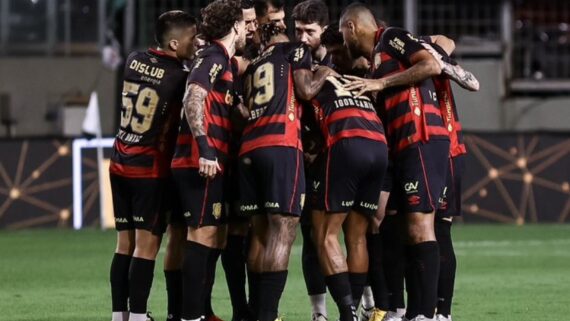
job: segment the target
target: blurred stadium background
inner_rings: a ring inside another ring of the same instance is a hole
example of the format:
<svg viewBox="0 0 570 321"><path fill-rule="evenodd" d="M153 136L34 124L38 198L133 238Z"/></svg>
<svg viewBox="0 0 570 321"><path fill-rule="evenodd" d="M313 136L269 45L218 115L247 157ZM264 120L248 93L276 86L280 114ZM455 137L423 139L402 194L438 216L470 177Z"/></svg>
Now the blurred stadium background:
<svg viewBox="0 0 570 321"><path fill-rule="evenodd" d="M570 1L557 0L490 0L470 1L448 0L373 0L373 7L380 18L418 34L446 34L457 42L456 58L467 68L475 72L482 84L481 92L474 94L458 89L456 95L470 151L464 189L465 221L489 221L520 224L531 222L566 222L570 212L570 48ZM197 15L207 1L161 0L0 0L0 146L2 150L0 161L0 228L18 229L35 226L71 227L74 215L72 170L73 140L81 135L81 126L90 95L94 90L98 96L103 137L113 137L119 116L117 104L122 66L114 70L110 68L117 56L125 57L128 52L153 45L153 26L158 13L174 8L184 9ZM99 195L96 154L93 149L86 149L81 158L82 225L93 226L101 225ZM329 1L333 20L349 1ZM286 0L288 13L296 2ZM103 64L102 51L108 59Z"/></svg>
<svg viewBox="0 0 570 321"><path fill-rule="evenodd" d="M78 234L67 231L73 228L106 226L111 216L109 186L104 176L99 177L96 145L109 145L110 140L85 140L82 136L82 125L92 92L97 93L103 137L112 138L117 124L119 110L117 106L121 68L112 68L118 56L153 45L153 28L156 17L162 12L171 9L184 9L197 15L209 1L178 0L0 0L0 252L5 260L0 269L0 311L41 304L29 311L0 314L0 320L103 320L109 301L107 291L107 264L111 256L114 236L112 232L86 231ZM463 189L464 223L456 231L460 269L458 278L457 301L460 319L533 320L548 313L567 316L562 297L569 291L569 228L560 224L570 220L570 0L376 0L369 1L380 18L420 35L445 34L456 41L456 57L463 66L474 72L481 82L481 91L473 94L456 88L456 97L469 151ZM294 312L298 304L307 305L306 297L290 294L304 292L296 247L293 272L297 275L288 285L287 304ZM152 299L157 311L164 311L163 281L158 277ZM214 304L227 310L227 292L219 288L217 284ZM327 1L334 19L349 1ZM40 261L50 272L30 282L29 275L46 272L33 269ZM84 305L88 317L80 318L68 305ZM14 231L33 227L56 228L37 231ZM483 222L504 223L508 226L474 224ZM288 15L296 1L286 1ZM56 291L51 282L63 276ZM293 314L292 320L303 319L307 314ZM40 317L42 311L59 317ZM485 292L490 286L497 289L491 293ZM558 224L536 226L532 223ZM104 159L109 149L103 148Z"/></svg>

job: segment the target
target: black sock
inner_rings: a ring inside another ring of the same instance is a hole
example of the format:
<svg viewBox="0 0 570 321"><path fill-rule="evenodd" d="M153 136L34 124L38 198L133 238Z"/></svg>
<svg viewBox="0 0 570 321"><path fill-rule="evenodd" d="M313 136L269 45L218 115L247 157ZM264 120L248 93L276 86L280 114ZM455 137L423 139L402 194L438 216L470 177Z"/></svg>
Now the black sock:
<svg viewBox="0 0 570 321"><path fill-rule="evenodd" d="M369 257L369 281L374 298L375 308L385 311L389 311L388 290L383 265L383 247L382 236L379 234L367 234L367 241Z"/></svg>
<svg viewBox="0 0 570 321"><path fill-rule="evenodd" d="M414 265L411 263L415 261L415 259L412 254L413 252L413 246L406 246L406 250L405 252L406 256L405 277L405 286L407 297L406 318L411 319L420 314L421 298L421 292L419 284L419 277Z"/></svg>
<svg viewBox="0 0 570 321"><path fill-rule="evenodd" d="M325 276L325 281L329 290L329 291L339 310L339 321L354 321L356 316L354 303L353 298L351 291L351 286L348 273L346 272Z"/></svg>
<svg viewBox="0 0 570 321"><path fill-rule="evenodd" d="M237 235L228 235L226 248L222 252L221 257L222 265L224 269L232 306L233 314L232 319L240 319L248 316L248 307L245 287L246 285L246 268L245 245L245 237Z"/></svg>
<svg viewBox="0 0 570 321"><path fill-rule="evenodd" d="M259 274L258 295L258 321L274 321L278 316L278 310L279 302L285 286L288 272L286 269L285 271L269 272L263 272Z"/></svg>
<svg viewBox="0 0 570 321"><path fill-rule="evenodd" d="M302 264L303 274L307 290L309 296L326 293L326 288L325 279L320 267L318 255L311 234L311 226L307 224L302 224L301 229L303 238L302 253Z"/></svg>
<svg viewBox="0 0 570 321"><path fill-rule="evenodd" d="M248 269L247 271L249 299L248 304L250 313L254 318L258 315L259 311L258 301L259 291L259 279L260 273L254 272Z"/></svg>
<svg viewBox="0 0 570 321"><path fill-rule="evenodd" d="M361 299L364 289L368 282L368 273L349 273L349 279L351 288L351 292L353 299L353 303L355 307L358 306L359 303Z"/></svg>
<svg viewBox="0 0 570 321"><path fill-rule="evenodd" d="M184 299L182 311L182 319L196 319L204 315L204 300L207 283L208 261L209 253L213 249L192 241L186 241L185 254L183 265L183 297Z"/></svg>
<svg viewBox="0 0 570 321"><path fill-rule="evenodd" d="M456 259L451 236L451 229L452 223L437 218L435 228L437 241L438 241L440 252L440 269L438 287L438 296L437 313L448 317L451 313L451 310L454 287L456 268Z"/></svg>
<svg viewBox="0 0 570 321"><path fill-rule="evenodd" d="M421 314L428 318L433 318L437 302L437 288L439 273L439 248L436 241L429 241L410 246L410 268L411 280L414 284L412 289L419 295L419 303L417 313L415 310L413 313ZM416 315L405 315L410 319Z"/></svg>
<svg viewBox="0 0 570 321"><path fill-rule="evenodd" d="M405 308L404 291L404 278L406 266L406 256L405 243L403 237L404 233L401 226L403 222L399 216L395 215L386 215L380 227L380 234L382 238L383 264L382 262L388 292L389 310L394 312L398 309Z"/></svg>
<svg viewBox="0 0 570 321"><path fill-rule="evenodd" d="M129 304L130 312L140 314L147 313L147 303L150 292L152 286L155 261L134 257L131 261L129 272Z"/></svg>
<svg viewBox="0 0 570 321"><path fill-rule="evenodd" d="M111 264L110 277L112 300L112 311L115 312L128 311L129 283L129 271L131 259L131 256L115 253Z"/></svg>
<svg viewBox="0 0 570 321"><path fill-rule="evenodd" d="M164 270L166 286L167 294L167 311L168 319L179 320L181 316L182 302L182 270Z"/></svg>
<svg viewBox="0 0 570 321"><path fill-rule="evenodd" d="M209 254L207 265L206 289L204 295L204 304L205 302L204 310L204 314L206 317L214 315L211 302L212 300L212 292L215 280L215 275L217 262L222 250L217 249L212 249Z"/></svg>

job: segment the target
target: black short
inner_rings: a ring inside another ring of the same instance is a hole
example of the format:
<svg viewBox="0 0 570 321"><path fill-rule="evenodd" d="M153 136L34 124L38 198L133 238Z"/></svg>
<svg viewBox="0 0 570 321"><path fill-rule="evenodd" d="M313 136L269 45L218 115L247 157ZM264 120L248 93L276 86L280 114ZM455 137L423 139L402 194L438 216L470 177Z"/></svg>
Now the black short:
<svg viewBox="0 0 570 321"><path fill-rule="evenodd" d="M172 169L173 177L176 184L180 199L181 210L186 221L187 226L197 228L204 226L218 226L225 223L226 220L224 192L224 175L219 173L212 179L208 179L201 176L197 168L189 168L185 169Z"/></svg>
<svg viewBox="0 0 570 321"><path fill-rule="evenodd" d="M165 232L166 226L166 214L164 198L165 186L167 186L167 179L163 178L133 178L125 177L114 174L110 174L116 230L120 231L127 230L140 229L149 231L156 235L161 235Z"/></svg>
<svg viewBox="0 0 570 321"><path fill-rule="evenodd" d="M342 139L327 150L325 164L320 173L318 179L313 182L312 186L317 187L318 203L318 209L331 213L348 213L351 209L363 214L373 216L377 211L379 197L388 162L388 151L385 143L363 138Z"/></svg>
<svg viewBox="0 0 570 321"><path fill-rule="evenodd" d="M166 215L167 224L180 227L186 227L186 224L181 207L179 194L173 177L169 177L167 182L166 191L164 199L164 203Z"/></svg>
<svg viewBox="0 0 570 321"><path fill-rule="evenodd" d="M441 201L441 206L437 212L437 217L442 217L461 216L461 185L464 166L464 155L460 155L453 158L449 158L449 165L447 175L446 184Z"/></svg>
<svg viewBox="0 0 570 321"><path fill-rule="evenodd" d="M393 185L393 165L391 161L388 161L388 165L383 179L381 191L384 192L391 192Z"/></svg>
<svg viewBox="0 0 570 321"><path fill-rule="evenodd" d="M300 223L306 225L311 225L311 212L313 209L318 207L318 185L314 185L314 182L317 181L325 161L326 155L322 152L317 155L317 156L311 164L305 166L305 178L306 192L305 203L303 207Z"/></svg>
<svg viewBox="0 0 570 321"><path fill-rule="evenodd" d="M227 220L229 224L235 223L238 224L245 223L249 222L250 217L239 210L239 204L240 196L239 187L238 164L238 159L233 159L229 162L228 160L227 171L225 175L226 184L225 182L226 194L226 202L225 206L227 215Z"/></svg>
<svg viewBox="0 0 570 321"><path fill-rule="evenodd" d="M449 152L449 141L445 140L433 140L426 143L421 143L416 146L408 148L395 157L394 164L393 177L394 181L387 208L391 210L396 210L401 213L432 213L438 210L440 206L440 199L443 193L446 183Z"/></svg>
<svg viewBox="0 0 570 321"><path fill-rule="evenodd" d="M305 198L305 184L303 155L300 150L288 147L263 147L251 151L241 156L238 165L240 193L240 211L248 215L267 213L274 214L286 214L300 216Z"/></svg>

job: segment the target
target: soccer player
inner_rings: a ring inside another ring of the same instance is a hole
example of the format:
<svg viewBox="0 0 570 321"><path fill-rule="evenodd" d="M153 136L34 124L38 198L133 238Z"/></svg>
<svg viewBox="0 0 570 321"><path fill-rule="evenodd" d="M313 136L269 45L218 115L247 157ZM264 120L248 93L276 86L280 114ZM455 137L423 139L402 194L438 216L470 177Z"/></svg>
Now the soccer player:
<svg viewBox="0 0 570 321"><path fill-rule="evenodd" d="M311 104L307 102L302 104L303 110L301 122L302 126L302 140L305 157L305 175L307 190L307 197L301 218L301 230L303 238L302 259L303 274L312 309L312 321L323 321L327 320L326 297L326 286L324 276L320 268L318 256L312 237L311 214L313 201L312 188L312 182L316 179L317 169L322 159L319 155L323 147L323 138L313 113ZM324 2L319 0L306 0L296 5L293 10L292 15L295 25L295 34L296 40L305 44L311 49L311 54L314 66L320 65L330 66L330 55L327 55L326 48L321 45L321 35L329 22L329 15L328 8Z"/></svg>
<svg viewBox="0 0 570 321"><path fill-rule="evenodd" d="M249 217L240 215L238 203L239 199L239 191L237 169L237 160L239 149L239 135L241 134L243 119L232 118L233 135L230 147L230 156L227 176L228 180L228 198L227 202L228 218L228 234L226 246L221 255L221 260L225 273L232 306L232 321L252 320L245 289L246 283L246 269L247 237L249 230ZM242 96L242 75L257 51L259 46L253 41L257 31L257 23L256 16L252 1L242 0L241 5L246 27L246 47L244 52L235 57L239 67L234 74L234 85L237 96ZM238 103L237 99L234 103Z"/></svg>
<svg viewBox="0 0 570 321"><path fill-rule="evenodd" d="M187 74L182 63L183 59L190 59L194 54L193 39L196 34L196 19L181 11L169 11L160 16L156 26L155 37L158 47L149 49L145 52L134 52L128 57L124 76L121 121L120 128L116 138L111 159L110 172L115 220L118 233L117 246L111 266L110 278L113 310L112 321L128 320L135 321L147 320L147 302L152 284L155 260L165 228L165 215L164 193L170 174L169 165L174 147Z"/></svg>
<svg viewBox="0 0 570 321"><path fill-rule="evenodd" d="M404 30L396 28L378 28L374 15L367 7L359 3L353 3L343 11L340 27L345 42L354 56L371 57L374 78L380 78L382 83L377 100L378 105L387 130L388 143L394 168L394 185L390 197L395 199L400 215L406 216L409 248L408 307L405 317L415 321L433 318L437 302L437 286L439 271L439 247L435 237L434 219L445 184L445 179L450 142L448 133L444 125L432 78L441 74L441 66L416 38ZM346 89L356 89L358 86L347 86Z"/></svg>
<svg viewBox="0 0 570 321"><path fill-rule="evenodd" d="M250 115L247 125L243 133L238 167L240 180L241 203L240 210L252 216L252 237L248 259L248 267L253 285L250 300L255 301L255 312L259 321L273 321L277 318L279 301L286 282L289 257L304 199L304 175L300 136L299 105L297 98L309 100L315 96L324 83L326 77L334 72L329 68L321 67L314 74L311 70L311 61L310 50L303 44L290 43L282 28L272 23L261 26L262 43L265 49L249 66L245 75L245 102L249 109Z"/></svg>
<svg viewBox="0 0 570 321"><path fill-rule="evenodd" d="M467 152L463 139L462 130L450 81L447 77L440 77L434 79L436 89L444 121L450 136L449 164L446 185L443 196L442 205L436 213L435 231L440 250L440 269L438 285L438 301L436 313L436 321L451 321L451 308L454 289L456 266L456 259L451 236L452 217L461 215L461 182L464 166L464 156ZM441 55L443 60L453 63L446 52L436 44L430 44ZM425 42L431 42L428 37Z"/></svg>
<svg viewBox="0 0 570 321"><path fill-rule="evenodd" d="M363 96L357 97L352 92L344 90L343 84L349 80L339 77L328 77L324 87L313 100L314 111L326 141L325 160L313 185L317 186L318 204L313 210L312 221L320 260L328 288L339 310L341 321L349 321L356 320L356 304L360 299L367 280L368 266L368 255L366 247L366 234L370 218L376 214L377 203L387 163L388 152L382 124L369 97ZM337 71L344 74L351 73L353 69L366 71L367 65L366 59L357 59L354 63L343 44L342 34L338 33L338 26L327 27L322 38L322 43L331 55L333 63ZM341 229L344 229L347 258L343 253L338 239Z"/></svg>
<svg viewBox="0 0 570 321"><path fill-rule="evenodd" d="M229 0L216 0L202 10L201 35L211 44L199 53L192 66L184 99L184 112L175 155L172 164L173 175L179 191L182 209L188 226L187 241L183 265L183 294L184 302L181 320L199 320L207 314L204 304L213 287L216 262L225 244L226 233L224 183L224 176L231 129L229 115L234 103L233 70L231 59L237 50L243 49L245 45L245 24L240 2Z"/></svg>
<svg viewBox="0 0 570 321"><path fill-rule="evenodd" d="M276 25L281 28L286 29L285 19L284 2L280 0L254 0L254 6L259 26L270 23L274 23Z"/></svg>

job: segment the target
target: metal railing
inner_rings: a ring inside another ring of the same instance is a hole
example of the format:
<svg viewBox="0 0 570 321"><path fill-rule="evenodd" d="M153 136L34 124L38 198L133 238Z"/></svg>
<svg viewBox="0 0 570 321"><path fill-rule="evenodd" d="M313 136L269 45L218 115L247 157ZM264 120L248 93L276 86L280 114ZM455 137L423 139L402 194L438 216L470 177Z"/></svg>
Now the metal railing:
<svg viewBox="0 0 570 321"><path fill-rule="evenodd" d="M552 80L570 80L570 1L552 0L482 0L474 1L452 0L385 0L381 1L368 1L379 18L394 26L401 26L419 35L444 34L455 40L457 45L457 53L465 57L503 57L510 69L505 78L537 81ZM173 9L183 9L199 17L199 9L208 4L209 0L0 0L0 55L66 55L97 54L107 40L108 30L113 30L126 50L152 45L155 20L162 12ZM346 0L334 1L329 2L331 21L337 20L342 9L352 1ZM298 1L285 1L288 15Z"/></svg>

